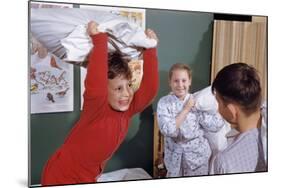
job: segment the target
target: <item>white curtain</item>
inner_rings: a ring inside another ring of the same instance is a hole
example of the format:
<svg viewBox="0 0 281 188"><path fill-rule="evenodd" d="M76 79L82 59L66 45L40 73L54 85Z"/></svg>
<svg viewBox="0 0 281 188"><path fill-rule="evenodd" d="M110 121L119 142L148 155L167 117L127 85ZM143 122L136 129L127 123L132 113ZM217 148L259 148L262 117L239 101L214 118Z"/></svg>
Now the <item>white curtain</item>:
<svg viewBox="0 0 281 188"><path fill-rule="evenodd" d="M217 73L217 72L225 66L229 64L235 63L242 62L249 64L253 66L258 70L261 81L263 99L266 100L267 94L267 17L252 17L252 21L250 22L231 21L217 20L214 21L213 42L212 58L211 79L211 83Z"/></svg>

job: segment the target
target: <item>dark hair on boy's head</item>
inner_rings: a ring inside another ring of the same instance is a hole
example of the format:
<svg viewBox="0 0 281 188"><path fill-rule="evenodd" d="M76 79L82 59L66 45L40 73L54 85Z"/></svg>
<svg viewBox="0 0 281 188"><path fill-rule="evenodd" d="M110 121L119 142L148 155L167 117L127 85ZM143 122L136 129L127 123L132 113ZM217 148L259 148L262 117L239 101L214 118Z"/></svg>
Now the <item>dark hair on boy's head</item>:
<svg viewBox="0 0 281 188"><path fill-rule="evenodd" d="M123 76L129 80L132 78L132 74L130 69L128 65L128 62L123 59L121 54L117 52L114 52L109 54L108 69L108 79L113 79L118 76Z"/></svg>
<svg viewBox="0 0 281 188"><path fill-rule="evenodd" d="M187 71L188 75L191 80L192 76L192 72L190 68L187 64L179 63L175 63L177 64L173 64L170 69L169 72L169 80L171 80L173 73L174 70L183 70Z"/></svg>
<svg viewBox="0 0 281 188"><path fill-rule="evenodd" d="M261 91L260 80L257 72L255 68L244 63L236 63L224 67L223 69L219 71L216 77L213 82L212 87L212 91L216 91L225 103L234 102L239 104L242 108L245 114L250 114L260 108L261 102Z"/></svg>

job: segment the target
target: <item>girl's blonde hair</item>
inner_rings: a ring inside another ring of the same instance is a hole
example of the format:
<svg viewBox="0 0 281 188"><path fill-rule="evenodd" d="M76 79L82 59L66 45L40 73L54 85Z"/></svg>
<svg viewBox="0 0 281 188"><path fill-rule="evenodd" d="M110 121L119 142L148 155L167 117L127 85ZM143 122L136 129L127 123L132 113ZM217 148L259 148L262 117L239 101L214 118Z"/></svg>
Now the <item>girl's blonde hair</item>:
<svg viewBox="0 0 281 188"><path fill-rule="evenodd" d="M173 64L170 69L169 72L169 79L170 81L173 74L173 71L176 70L183 70L187 71L188 75L191 80L192 76L192 72L189 66L185 64L181 63L175 63L177 64Z"/></svg>

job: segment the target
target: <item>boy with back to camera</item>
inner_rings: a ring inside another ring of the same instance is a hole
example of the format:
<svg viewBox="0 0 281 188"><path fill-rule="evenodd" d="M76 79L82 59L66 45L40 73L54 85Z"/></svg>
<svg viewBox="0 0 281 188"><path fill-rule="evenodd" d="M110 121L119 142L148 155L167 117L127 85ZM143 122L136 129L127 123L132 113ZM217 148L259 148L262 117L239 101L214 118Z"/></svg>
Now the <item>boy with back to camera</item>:
<svg viewBox="0 0 281 188"><path fill-rule="evenodd" d="M266 110L263 106L261 109L261 91L260 80L257 71L252 67L244 63L235 63L225 67L220 71L218 73L212 85L212 90L216 97L218 104L219 112L239 133L234 139L234 141L227 148L216 155L214 161L214 173L217 174L234 173L251 172L266 171L267 167L262 144L261 137L261 127L262 113L264 116Z"/></svg>
<svg viewBox="0 0 281 188"><path fill-rule="evenodd" d="M209 167L209 161L211 154L211 149L208 141L204 136L205 131L217 132L224 126L225 122L221 116L217 113L211 113L200 111L194 107L195 102L192 96L189 92L192 77L190 68L185 64L177 63L170 68L169 75L169 85L172 91L172 93L161 98L158 103L157 110L157 116L159 128L164 137L164 160L167 171L167 177L193 176L204 175L208 175Z"/></svg>
<svg viewBox="0 0 281 188"><path fill-rule="evenodd" d="M131 73L127 63L123 61L119 54L115 54L108 56L108 37L106 33L100 33L97 28L98 24L93 21L88 23L88 33L92 39L94 46L89 58L89 62L87 66L87 74L85 80L85 88L83 109L79 120L73 128L63 144L49 159L44 168L41 180L42 186L51 185L86 183L96 182L98 178L101 174L107 162L118 148L125 137L128 130L129 122L133 115L143 110L150 104L157 93L158 87L158 64L156 48L144 49L144 76L139 90L134 94L131 85ZM156 35L152 30L148 29L146 33L148 37L158 40Z"/></svg>

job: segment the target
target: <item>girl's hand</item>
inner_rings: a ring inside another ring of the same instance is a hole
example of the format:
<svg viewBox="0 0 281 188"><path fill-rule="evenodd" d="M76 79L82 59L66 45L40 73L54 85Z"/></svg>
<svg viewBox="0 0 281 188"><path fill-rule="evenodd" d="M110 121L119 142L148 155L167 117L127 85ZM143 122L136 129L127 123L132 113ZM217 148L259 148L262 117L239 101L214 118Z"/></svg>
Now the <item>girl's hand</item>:
<svg viewBox="0 0 281 188"><path fill-rule="evenodd" d="M88 26L87 31L89 35L95 35L100 33L98 30L98 24L94 21L90 21L88 24Z"/></svg>
<svg viewBox="0 0 281 188"><path fill-rule="evenodd" d="M194 108L195 102L195 101L193 97L191 95L189 99L187 102L184 107L184 109L189 111L193 106Z"/></svg>
<svg viewBox="0 0 281 188"><path fill-rule="evenodd" d="M151 39L155 39L157 42L158 44L159 41L155 32L151 29L146 29L145 34L146 32L147 37Z"/></svg>

